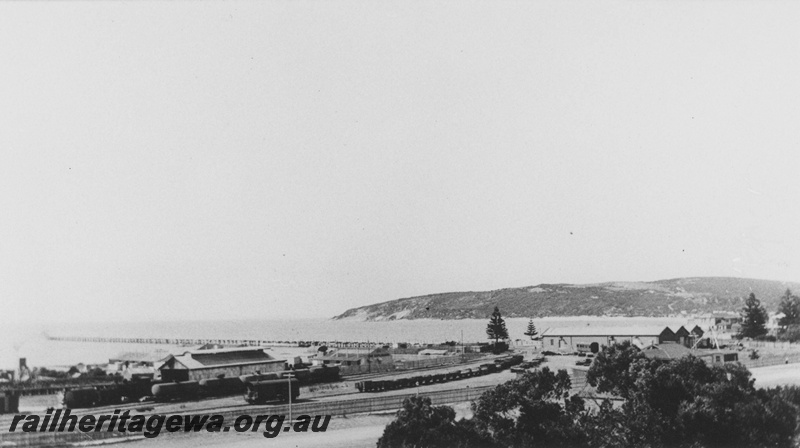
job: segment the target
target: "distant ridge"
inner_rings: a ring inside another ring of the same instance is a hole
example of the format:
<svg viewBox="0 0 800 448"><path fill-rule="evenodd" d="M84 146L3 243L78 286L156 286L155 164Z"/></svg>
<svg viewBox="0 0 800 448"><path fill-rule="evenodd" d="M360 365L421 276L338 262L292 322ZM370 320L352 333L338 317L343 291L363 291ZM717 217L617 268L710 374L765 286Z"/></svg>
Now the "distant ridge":
<svg viewBox="0 0 800 448"><path fill-rule="evenodd" d="M445 319L487 318L495 306L500 307L502 314L507 317L588 316L629 316L662 317L713 312L738 312L744 305L744 301L752 291L769 311L775 311L782 296L787 288L800 294L800 283L727 277L694 277L642 282L615 282L579 285L567 284L547 284L482 292L453 292L399 299L351 309L334 318L375 321L430 318Z"/></svg>

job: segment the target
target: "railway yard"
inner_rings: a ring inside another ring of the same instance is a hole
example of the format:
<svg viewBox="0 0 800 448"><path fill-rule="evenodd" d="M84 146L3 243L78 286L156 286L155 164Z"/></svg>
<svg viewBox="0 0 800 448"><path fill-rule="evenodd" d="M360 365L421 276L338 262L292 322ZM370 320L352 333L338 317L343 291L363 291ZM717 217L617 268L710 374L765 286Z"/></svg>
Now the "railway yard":
<svg viewBox="0 0 800 448"><path fill-rule="evenodd" d="M409 389L393 390L370 393L359 393L356 387L356 383L367 380L390 380L406 378L421 375L432 375L445 373L460 369L474 369L490 361L493 357L457 366L445 366L414 371L369 374L349 376L338 382L315 384L301 387L297 404L313 400L318 401L355 399L373 395L385 396L406 394L410 391L420 393L458 388L477 387L498 384L514 377L514 374L507 370L487 375L467 378L452 382L423 385ZM228 410L239 409L246 410L252 406L245 403L241 395L162 403L151 401L121 404L73 410L73 415L100 414L116 409L127 410L146 409L148 413L202 412L216 410ZM57 395L47 395L45 396L23 396L20 400L20 412L40 412L49 407L59 407ZM10 417L7 415L0 415L0 424Z"/></svg>
<svg viewBox="0 0 800 448"><path fill-rule="evenodd" d="M364 446L374 443L375 437L390 419L404 397L419 394L431 397L435 404L454 404L463 416L469 414L468 403L489 388L514 378L516 373L507 368L499 369L501 358L510 359L510 357L486 356L463 364L442 366L411 370L346 376L338 381L303 385L292 404L295 416L301 413L333 415L330 437L325 437L326 445L336 446L337 437L341 439L341 446L358 446L363 438ZM243 415L288 414L288 403L280 401L254 405L246 403L241 394L218 397L195 398L161 402L150 399L127 403L72 409L72 416L98 415L129 411L131 415L202 414ZM752 368L757 387L773 387L779 385L800 384L800 371L795 364ZM155 443L167 443L176 446L189 446L202 439L202 444L242 444L263 443L263 438L249 438L243 434L235 434L235 439L200 438L175 433L166 438L159 437ZM42 414L49 408L61 408L57 395L22 396L19 405L19 413ZM101 432L94 434L83 434L84 439L77 439L81 434L50 434L45 444L62 445L73 443L97 443L110 436ZM587 358L577 356L547 356L541 365L554 370L569 369ZM6 446L34 446L40 444L26 441L26 434L6 434L0 440ZM304 436L294 435L271 441L279 445L303 439L305 445L321 434ZM13 415L0 415L0 427L9 428ZM385 385L382 390L364 391L366 382ZM455 372L480 372L482 365L484 370L481 374L447 378ZM115 440L142 440L142 435L132 437L116 434ZM498 369L487 372L485 365L498 361ZM584 385L578 380L577 388L572 392L580 392ZM288 388L289 380L279 380ZM144 443L154 443L154 438Z"/></svg>

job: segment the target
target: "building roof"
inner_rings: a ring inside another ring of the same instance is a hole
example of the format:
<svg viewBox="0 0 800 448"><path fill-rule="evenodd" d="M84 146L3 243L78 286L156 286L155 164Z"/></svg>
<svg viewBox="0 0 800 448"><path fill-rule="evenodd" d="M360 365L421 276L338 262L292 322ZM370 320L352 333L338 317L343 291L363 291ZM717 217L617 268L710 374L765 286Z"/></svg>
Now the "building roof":
<svg viewBox="0 0 800 448"><path fill-rule="evenodd" d="M606 327L584 326L586 327L564 328L548 328L542 334L543 337L559 337L582 336L592 336L609 337L622 336L626 337L633 336L660 336L665 330L673 331L669 327L661 326L630 326Z"/></svg>
<svg viewBox="0 0 800 448"><path fill-rule="evenodd" d="M265 352L263 348L244 347L240 348L210 349L188 351L180 355L171 355L165 359L159 370L167 364L176 362L191 370L198 369L271 363L286 362L282 360L277 360Z"/></svg>
<svg viewBox="0 0 800 448"><path fill-rule="evenodd" d="M641 351L649 358L654 359L677 359L692 354L692 351L688 348L680 344L672 342L664 342L666 343L656 344L645 348Z"/></svg>
<svg viewBox="0 0 800 448"><path fill-rule="evenodd" d="M694 325L690 331L690 333L697 334L698 334L701 336L706 332L698 325Z"/></svg>
<svg viewBox="0 0 800 448"><path fill-rule="evenodd" d="M667 327L670 328L676 335L680 335L687 336L691 333L687 330L685 326L681 325L682 326L671 326Z"/></svg>
<svg viewBox="0 0 800 448"><path fill-rule="evenodd" d="M385 356L390 355L389 351L381 347L377 347L375 348L360 348L362 349L354 348L341 348L330 350L335 354L342 355L363 357L368 355L371 356Z"/></svg>
<svg viewBox="0 0 800 448"><path fill-rule="evenodd" d="M713 349L711 350L693 350L693 354L698 357L718 355L722 355L737 354L737 357L739 352L734 350Z"/></svg>
<svg viewBox="0 0 800 448"><path fill-rule="evenodd" d="M449 352L447 351L449 350L435 349L426 349L419 352L417 353L420 355L444 355Z"/></svg>
<svg viewBox="0 0 800 448"><path fill-rule="evenodd" d="M165 358L169 355L169 352L165 350L157 350L150 352L123 352L114 357L109 359L109 363L120 362L133 362L137 363L142 362L154 363Z"/></svg>
<svg viewBox="0 0 800 448"><path fill-rule="evenodd" d="M366 359L366 356L344 355L337 356L318 356L311 359L322 361L337 362L341 363L342 362L361 362L361 360Z"/></svg>

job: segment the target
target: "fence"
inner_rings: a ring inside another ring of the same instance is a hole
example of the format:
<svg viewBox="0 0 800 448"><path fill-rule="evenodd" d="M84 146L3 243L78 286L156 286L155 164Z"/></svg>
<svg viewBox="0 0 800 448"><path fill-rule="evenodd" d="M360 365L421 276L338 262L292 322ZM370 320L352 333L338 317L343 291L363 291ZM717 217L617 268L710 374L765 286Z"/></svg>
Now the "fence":
<svg viewBox="0 0 800 448"><path fill-rule="evenodd" d="M760 354L759 358L754 360L747 358L748 355L744 352L740 352L740 357L739 362L748 368L769 366L787 363L800 363L800 352L780 355L781 354Z"/></svg>
<svg viewBox="0 0 800 448"><path fill-rule="evenodd" d="M800 351L800 343L795 342L781 341L772 342L766 341L740 341L744 346L750 348L772 348L792 350L796 350Z"/></svg>

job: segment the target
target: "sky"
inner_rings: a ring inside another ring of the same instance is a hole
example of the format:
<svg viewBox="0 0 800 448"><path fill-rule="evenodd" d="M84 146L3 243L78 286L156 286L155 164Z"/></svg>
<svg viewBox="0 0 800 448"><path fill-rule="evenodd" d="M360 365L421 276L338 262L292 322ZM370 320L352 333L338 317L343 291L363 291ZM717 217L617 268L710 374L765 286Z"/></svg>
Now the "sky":
<svg viewBox="0 0 800 448"><path fill-rule="evenodd" d="M1 2L0 16L0 311L18 322L329 317L353 307L415 295L557 283L655 280L688 276L725 276L800 281L800 192L798 188L800 119L800 3L775 1L432 1L200 1Z"/></svg>

